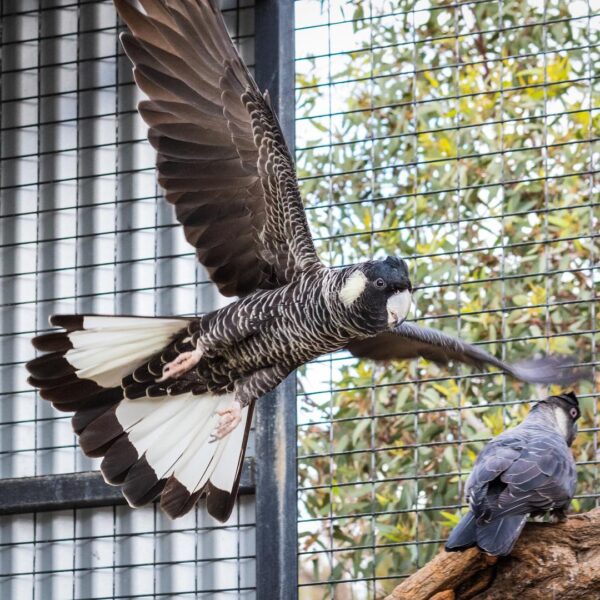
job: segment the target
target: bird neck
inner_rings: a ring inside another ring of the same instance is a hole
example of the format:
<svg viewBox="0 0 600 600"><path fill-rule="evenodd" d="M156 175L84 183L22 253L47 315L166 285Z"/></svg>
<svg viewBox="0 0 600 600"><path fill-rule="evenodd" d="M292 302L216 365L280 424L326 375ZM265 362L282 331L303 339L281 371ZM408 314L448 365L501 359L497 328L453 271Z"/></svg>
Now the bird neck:
<svg viewBox="0 0 600 600"><path fill-rule="evenodd" d="M564 439L568 438L568 433L562 423L558 422L555 412L552 406L543 403L539 403L532 408L526 419L530 424L534 424L544 428L549 429L558 434Z"/></svg>

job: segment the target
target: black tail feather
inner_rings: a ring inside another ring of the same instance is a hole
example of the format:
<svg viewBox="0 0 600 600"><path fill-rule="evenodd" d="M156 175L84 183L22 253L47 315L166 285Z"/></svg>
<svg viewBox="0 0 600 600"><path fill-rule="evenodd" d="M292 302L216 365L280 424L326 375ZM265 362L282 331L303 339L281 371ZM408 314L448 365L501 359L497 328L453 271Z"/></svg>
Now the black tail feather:
<svg viewBox="0 0 600 600"><path fill-rule="evenodd" d="M452 531L446 543L445 548L448 552L464 550L476 546L487 553L494 556L506 556L511 552L527 520L527 515L516 515L494 519L490 523L477 524L475 516L469 511Z"/></svg>
<svg viewBox="0 0 600 600"><path fill-rule="evenodd" d="M84 315L52 315L49 320L51 325L64 328L68 332L76 331L83 329L83 325Z"/></svg>
<svg viewBox="0 0 600 600"><path fill-rule="evenodd" d="M45 352L65 352L72 348L72 344L68 336L63 332L54 332L37 336L32 339L32 344L37 350Z"/></svg>
<svg viewBox="0 0 600 600"><path fill-rule="evenodd" d="M468 513L464 515L458 525L452 531L446 543L445 547L446 551L460 551L475 546L477 543L477 530L475 517L470 510Z"/></svg>
<svg viewBox="0 0 600 600"><path fill-rule="evenodd" d="M515 515L496 519L487 524L477 527L477 545L486 552L494 556L506 556L511 552L527 520L527 515Z"/></svg>

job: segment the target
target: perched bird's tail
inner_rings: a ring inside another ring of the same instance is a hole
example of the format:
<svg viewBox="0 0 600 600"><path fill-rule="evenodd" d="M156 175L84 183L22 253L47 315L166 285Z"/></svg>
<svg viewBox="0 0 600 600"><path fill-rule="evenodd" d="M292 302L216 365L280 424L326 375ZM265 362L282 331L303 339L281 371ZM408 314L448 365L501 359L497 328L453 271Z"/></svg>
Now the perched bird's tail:
<svg viewBox="0 0 600 600"><path fill-rule="evenodd" d="M452 531L446 543L445 547L446 551L460 551L471 547L477 544L477 536L475 518L471 510L468 513L464 515L459 523Z"/></svg>
<svg viewBox="0 0 600 600"><path fill-rule="evenodd" d="M207 496L207 510L219 520L227 521L235 502L252 415L252 406L243 408L241 424L227 436L211 443L211 434L219 420L218 412L232 401L232 395L195 394L190 391L174 395L152 388L161 365L173 359L182 343L188 344L191 319L97 316L52 316L51 323L65 330L35 337L32 344L44 354L27 363L31 384L39 388L41 397L51 402L59 410L75 412L72 422L82 448L89 457L104 457L100 468L107 483L122 486L123 494L131 506L141 506L161 495L161 507L172 519L187 513L201 496ZM137 391L135 396L125 397L123 386L128 383Z"/></svg>
<svg viewBox="0 0 600 600"><path fill-rule="evenodd" d="M527 520L527 515L513 515L495 519L489 523L477 526L477 545L486 552L494 556L506 556L511 552Z"/></svg>
<svg viewBox="0 0 600 600"><path fill-rule="evenodd" d="M527 515L515 515L494 519L491 523L477 524L475 516L470 510L452 531L445 545L446 551L458 551L477 546L482 550L494 556L504 556L510 554L527 520Z"/></svg>

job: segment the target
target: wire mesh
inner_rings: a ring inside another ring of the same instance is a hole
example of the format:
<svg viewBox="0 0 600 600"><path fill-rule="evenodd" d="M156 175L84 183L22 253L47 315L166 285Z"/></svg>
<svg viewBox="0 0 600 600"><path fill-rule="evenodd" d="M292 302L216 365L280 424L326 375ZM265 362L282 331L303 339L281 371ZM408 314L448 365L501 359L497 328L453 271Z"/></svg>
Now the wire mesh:
<svg viewBox="0 0 600 600"><path fill-rule="evenodd" d="M485 1L296 0L296 157L309 219L321 257L334 267L392 254L407 258L415 291L414 319L480 344L500 357L513 360L541 352L573 353L597 372L598 348L597 308L599 237L598 185L600 113L600 13L597 4L580 0ZM478 451L488 439L524 417L528 402L546 396L547 388L522 384L493 371L482 373L455 365L444 369L424 360L384 365L354 359L342 353L311 362L298 376L298 513L300 598L379 598L435 555L460 515L465 481ZM575 449L579 479L574 509L582 512L598 504L598 387L589 381L576 387L584 412Z"/></svg>
<svg viewBox="0 0 600 600"><path fill-rule="evenodd" d="M226 526L215 526L215 522L200 511L173 522L157 511L145 509L133 511L127 507L101 508L3 517L2 522L0 548L1 561L0 590L3 598L80 598L107 599L195 597L202 598L255 598L254 505L252 497L243 497L232 520Z"/></svg>
<svg viewBox="0 0 600 600"><path fill-rule="evenodd" d="M63 415L39 399L27 383L23 363L34 357L29 338L48 329L48 315L55 313L89 313L155 315L191 315L214 308L222 301L198 265L156 183L153 151L146 141L146 129L135 111L140 96L132 80L131 67L118 42L120 27L111 0L6 0L1 3L0 192L0 300L1 320L0 477L18 477L72 472L97 468L99 462L82 456L72 432L69 413ZM172 523L154 507L132 511L125 507L77 510L2 517L0 531L0 598L55 598L254 597L255 579L254 537L255 521L253 497L242 498L229 523L220 527L200 509ZM225 0L222 4L225 18L247 63L253 64L253 0Z"/></svg>

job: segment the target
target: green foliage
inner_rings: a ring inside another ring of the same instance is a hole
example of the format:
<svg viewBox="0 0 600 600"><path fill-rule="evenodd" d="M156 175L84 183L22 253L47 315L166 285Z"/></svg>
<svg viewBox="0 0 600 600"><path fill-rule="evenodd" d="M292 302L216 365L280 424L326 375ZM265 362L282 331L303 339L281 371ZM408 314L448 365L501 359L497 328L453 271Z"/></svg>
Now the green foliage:
<svg viewBox="0 0 600 600"><path fill-rule="evenodd" d="M579 14L586 3L552 0L526 3L509 0L460 5L440 0L414 2L383 0L301 0L296 3L298 17L314 25L332 23L329 28L300 29L297 35L297 162L309 220L322 259L335 266L392 254L407 257L415 285L416 315L428 324L475 342L486 341L490 351L513 360L537 352L574 353L588 362L598 346L592 268L600 255L598 199L591 173L599 166L600 96L598 82L600 15ZM459 517L464 482L484 442L527 414L521 402L541 397L548 392L493 373L480 375L460 366L440 367L423 360L382 366L337 355L328 360L307 365L300 375L298 447L300 566L303 598L374 598L382 595L432 557ZM576 389L583 396L583 416L574 452L580 462L577 511L590 509L598 492L596 402L591 383Z"/></svg>

